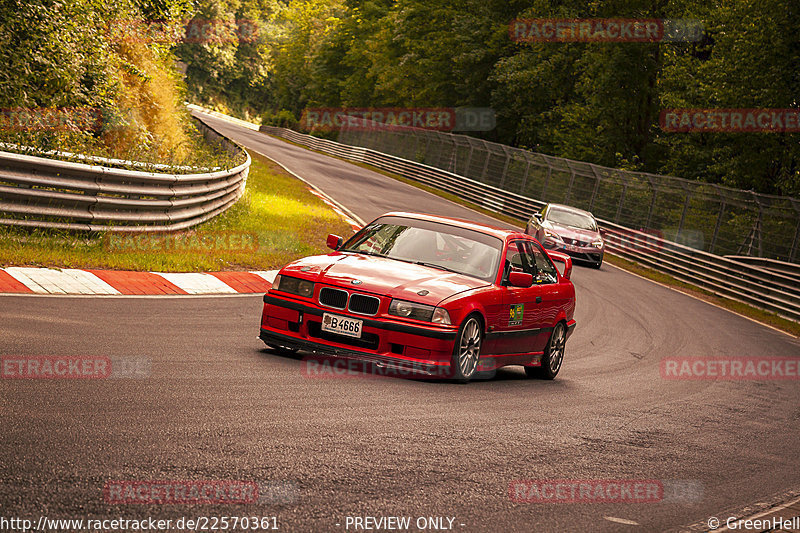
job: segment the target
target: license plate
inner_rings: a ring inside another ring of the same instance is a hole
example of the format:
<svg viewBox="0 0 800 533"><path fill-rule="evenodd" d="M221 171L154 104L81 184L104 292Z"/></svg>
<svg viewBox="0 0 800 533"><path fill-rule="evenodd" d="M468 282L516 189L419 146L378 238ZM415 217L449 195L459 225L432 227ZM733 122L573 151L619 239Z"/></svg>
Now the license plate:
<svg viewBox="0 0 800 533"><path fill-rule="evenodd" d="M338 334L357 338L361 338L363 321L357 319L324 313L322 319L322 330L326 332Z"/></svg>
<svg viewBox="0 0 800 533"><path fill-rule="evenodd" d="M578 251L578 247L573 245L565 245L565 249L568 251L572 251L574 252Z"/></svg>

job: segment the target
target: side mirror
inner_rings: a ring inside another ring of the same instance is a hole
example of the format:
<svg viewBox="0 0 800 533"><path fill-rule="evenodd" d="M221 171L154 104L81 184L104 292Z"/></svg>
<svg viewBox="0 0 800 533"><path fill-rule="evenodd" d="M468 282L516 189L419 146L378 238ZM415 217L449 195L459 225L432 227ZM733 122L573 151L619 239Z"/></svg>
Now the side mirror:
<svg viewBox="0 0 800 533"><path fill-rule="evenodd" d="M524 272L517 271L513 271L509 273L509 283L511 286L525 288L532 287L534 279L532 274Z"/></svg>
<svg viewBox="0 0 800 533"><path fill-rule="evenodd" d="M570 279L573 266L572 262L572 258L568 255L563 253L552 251L547 251L547 253L553 261L560 262L564 264L564 270L562 276L567 279Z"/></svg>
<svg viewBox="0 0 800 533"><path fill-rule="evenodd" d="M337 235L329 234L327 238L326 243L327 247L333 250L338 250L341 246L343 242L343 238Z"/></svg>

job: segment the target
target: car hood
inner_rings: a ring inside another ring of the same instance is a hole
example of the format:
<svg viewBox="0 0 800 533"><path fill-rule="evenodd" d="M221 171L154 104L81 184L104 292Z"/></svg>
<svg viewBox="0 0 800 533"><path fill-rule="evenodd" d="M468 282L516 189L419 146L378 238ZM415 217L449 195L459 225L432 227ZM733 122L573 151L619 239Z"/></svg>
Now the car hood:
<svg viewBox="0 0 800 533"><path fill-rule="evenodd" d="M313 256L294 261L281 270L281 275L291 275L360 292L365 292L432 305L436 305L443 300L461 292L489 285L488 282L469 276L453 273L430 267L379 257L335 252L324 256ZM354 280L362 282L353 285Z"/></svg>
<svg viewBox="0 0 800 533"><path fill-rule="evenodd" d="M556 233L560 236L572 239L591 242L596 240L601 237L599 231L580 229L562 225L551 222L548 221L547 228Z"/></svg>

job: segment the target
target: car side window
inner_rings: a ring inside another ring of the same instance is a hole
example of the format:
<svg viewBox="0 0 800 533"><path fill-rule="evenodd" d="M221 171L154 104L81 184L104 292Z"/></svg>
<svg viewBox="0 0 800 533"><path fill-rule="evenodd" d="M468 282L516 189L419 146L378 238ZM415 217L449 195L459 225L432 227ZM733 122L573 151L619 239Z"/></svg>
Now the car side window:
<svg viewBox="0 0 800 533"><path fill-rule="evenodd" d="M558 277L556 268L551 261L537 244L532 242L528 242L527 245L530 249L535 263L537 272L534 276L534 280L536 284L551 283L555 283L558 281Z"/></svg>
<svg viewBox="0 0 800 533"><path fill-rule="evenodd" d="M514 241L509 244L506 255L505 262L505 269L502 283L507 284L508 275L512 271L518 271L528 273L536 277L536 267L534 258L531 253L526 241Z"/></svg>

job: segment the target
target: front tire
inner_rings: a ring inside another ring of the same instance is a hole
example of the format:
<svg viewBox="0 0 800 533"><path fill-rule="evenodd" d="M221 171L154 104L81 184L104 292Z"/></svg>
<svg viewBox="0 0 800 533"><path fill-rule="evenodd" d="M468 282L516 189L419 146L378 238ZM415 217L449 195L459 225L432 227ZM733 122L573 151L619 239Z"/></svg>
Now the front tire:
<svg viewBox="0 0 800 533"><path fill-rule="evenodd" d="M525 367L525 371L528 377L540 379L553 380L558 373L563 362L566 338L566 328L563 322L559 322L555 326L547 345L541 362L541 366L537 367Z"/></svg>
<svg viewBox="0 0 800 533"><path fill-rule="evenodd" d="M477 368L479 361L481 348L483 337L483 329L480 319L475 315L471 315L462 323L457 336L451 361L451 378L458 382L466 383L476 375Z"/></svg>

